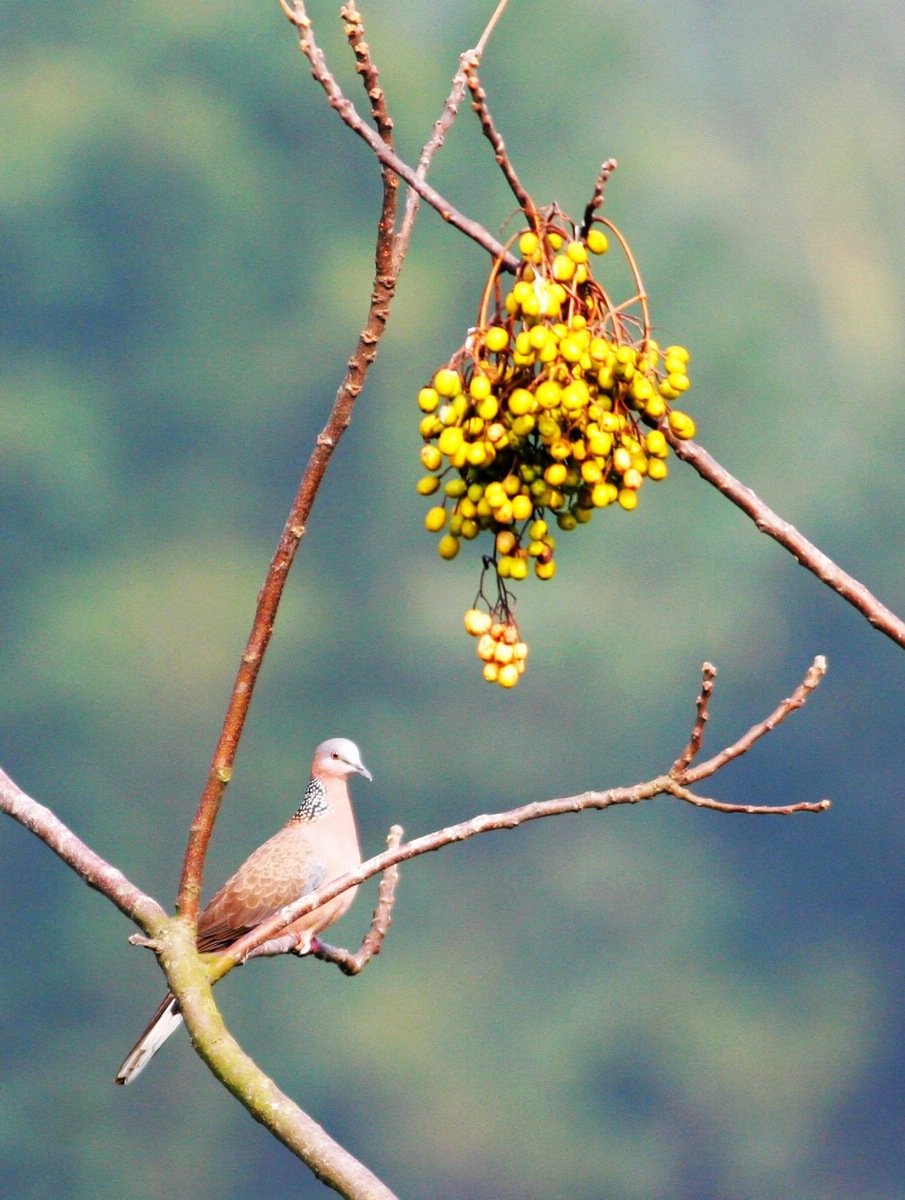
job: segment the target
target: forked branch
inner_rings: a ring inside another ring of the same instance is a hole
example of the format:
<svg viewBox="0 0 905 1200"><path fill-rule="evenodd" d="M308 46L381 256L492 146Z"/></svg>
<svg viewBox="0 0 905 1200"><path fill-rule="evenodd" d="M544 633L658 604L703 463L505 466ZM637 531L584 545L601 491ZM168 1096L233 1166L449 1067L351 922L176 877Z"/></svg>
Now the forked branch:
<svg viewBox="0 0 905 1200"><path fill-rule="evenodd" d="M256 947L275 937L287 925L348 889L398 864L492 830L515 829L532 820L595 809L600 810L669 795L698 807L726 814L785 816L801 813L820 813L830 808L830 800L795 802L783 805L731 804L693 793L690 786L715 775L725 765L750 749L760 738L777 728L790 714L800 708L819 683L827 669L824 657L817 657L811 665L800 686L768 716L697 768L691 765L700 749L715 669L709 664L703 664L704 685L697 706L697 716L687 746L668 772L643 783L530 803L507 811L479 815L382 852L343 877L288 906L232 946L217 961L211 974L217 979L251 955Z"/></svg>

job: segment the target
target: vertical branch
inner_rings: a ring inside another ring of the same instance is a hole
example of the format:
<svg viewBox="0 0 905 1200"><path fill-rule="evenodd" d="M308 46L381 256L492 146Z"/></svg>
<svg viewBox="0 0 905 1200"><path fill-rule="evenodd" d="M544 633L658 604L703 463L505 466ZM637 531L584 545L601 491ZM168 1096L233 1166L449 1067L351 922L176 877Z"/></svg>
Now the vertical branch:
<svg viewBox="0 0 905 1200"><path fill-rule="evenodd" d="M377 232L375 280L367 319L336 396L329 420L317 438L258 599L254 620L242 657L208 776L189 834L177 904L180 913L193 923L197 919L205 860L213 828L229 780L260 668L272 635L285 584L327 467L352 417L354 406L377 353L377 346L385 328L401 264L393 263L398 182L392 170L382 163L383 197ZM383 135L390 138L392 126L354 4L350 4L342 11L349 23L348 35L372 102L372 110Z"/></svg>

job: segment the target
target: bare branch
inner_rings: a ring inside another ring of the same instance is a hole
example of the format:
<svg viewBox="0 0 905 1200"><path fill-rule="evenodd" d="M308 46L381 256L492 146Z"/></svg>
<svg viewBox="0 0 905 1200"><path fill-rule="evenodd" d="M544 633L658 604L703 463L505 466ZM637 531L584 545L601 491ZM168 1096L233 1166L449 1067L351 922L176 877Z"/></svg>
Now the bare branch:
<svg viewBox="0 0 905 1200"><path fill-rule="evenodd" d="M730 804L699 796L678 784L674 784L669 790L670 794L695 806L729 814L760 815L791 815L804 812L817 813L824 811L832 805L828 798L815 802L799 802L783 806L766 806Z"/></svg>
<svg viewBox="0 0 905 1200"><path fill-rule="evenodd" d="M378 344L386 326L401 264L394 261L394 243L398 190L396 176L384 168L382 205L377 230L374 283L367 320L338 390L328 422L318 436L259 596L252 628L242 658L207 781L190 830L178 900L179 911L192 922L197 919L205 858L212 831L232 768L258 675L273 631L286 580L304 533L317 493L334 452L351 421L353 409L377 352ZM377 122L388 135L392 125L359 23L350 27L349 35L369 91Z"/></svg>
<svg viewBox="0 0 905 1200"><path fill-rule="evenodd" d="M383 871L378 891L378 901L373 915L371 927L363 940L361 948L355 953L329 945L318 939L312 952L317 958L336 964L347 976L359 973L373 957L380 953L383 941L390 927L392 910L394 905L399 874L397 864ZM387 837L387 847L392 850L401 844L403 828L394 824Z"/></svg>
<svg viewBox="0 0 905 1200"><path fill-rule="evenodd" d="M681 440L674 437L664 422L661 427L677 456L687 463L753 520L758 529L778 542L819 579L865 616L869 623L900 646L905 648L905 622L888 608L861 583L847 573L789 523L780 517L750 489L729 473L699 444L691 440Z"/></svg>
<svg viewBox="0 0 905 1200"><path fill-rule="evenodd" d="M801 812L819 813L831 806L828 800L777 806L728 804L695 795L687 785L712 775L728 762L745 752L761 737L772 730L801 705L819 683L827 669L825 659L817 657L799 687L765 719L728 747L699 767L658 776L644 783L531 803L507 811L481 815L412 840L371 858L357 869L289 905L231 946L212 966L212 979L217 979L251 955L256 947L272 939L289 924L348 889L397 864L492 830L513 829L535 819L635 803L668 794L694 805L725 813L742 813L750 815L788 815ZM700 699L695 731L702 727L701 706L707 703ZM707 663L706 668L715 675L715 669Z"/></svg>
<svg viewBox="0 0 905 1200"><path fill-rule="evenodd" d="M699 752L702 744L705 724L709 716L708 707L713 688L713 682L717 674L716 668L712 664L705 662L702 667L702 689L697 700L697 717L688 744L670 770L670 774L676 777L682 777L690 764Z"/></svg>
<svg viewBox="0 0 905 1200"><path fill-rule="evenodd" d="M72 832L55 814L23 791L0 769L0 808L37 836L91 887L104 895L149 935L153 935L168 916L159 904L129 881L124 874L93 851Z"/></svg>
<svg viewBox="0 0 905 1200"><path fill-rule="evenodd" d="M353 105L343 93L334 77L327 67L325 59L311 32L311 24L301 0L294 0L292 5L280 0L283 9L289 19L299 29L301 49L308 59L315 79L321 84L331 105L348 127L366 142L380 162L389 167L438 212L442 219L476 242L494 258L501 257L504 269L514 273L518 264L516 259L482 226L460 212L395 153L379 135L367 125Z"/></svg>
<svg viewBox="0 0 905 1200"><path fill-rule="evenodd" d="M536 208L530 196L521 183L506 150L505 143L495 127L488 107L486 93L480 82L477 71L477 60L471 60L465 64L466 81L472 96L472 107L479 119L485 136L489 141L494 151L495 159L512 191L520 208L536 233L540 228L540 222Z"/></svg>
<svg viewBox="0 0 905 1200"><path fill-rule="evenodd" d="M682 784L690 784L713 775L729 762L743 754L761 737L773 731L790 713L803 706L806 700L819 684L827 670L826 658L818 656L811 665L803 681L790 696L781 702L770 716L753 726L737 741L706 762L681 772L671 772Z"/></svg>
<svg viewBox="0 0 905 1200"><path fill-rule="evenodd" d="M176 997L194 1046L216 1076L256 1120L299 1157L322 1182L350 1200L397 1200L395 1194L305 1112L269 1078L245 1052L229 1032L214 1002L204 960L195 950L193 933L181 921L170 921L160 952L160 959L172 991Z"/></svg>
<svg viewBox="0 0 905 1200"><path fill-rule="evenodd" d="M610 176L618 167L617 159L610 157L603 162L596 182L594 194L585 209L582 222L577 235L583 240L587 235L593 222L595 212L603 203L606 184Z"/></svg>

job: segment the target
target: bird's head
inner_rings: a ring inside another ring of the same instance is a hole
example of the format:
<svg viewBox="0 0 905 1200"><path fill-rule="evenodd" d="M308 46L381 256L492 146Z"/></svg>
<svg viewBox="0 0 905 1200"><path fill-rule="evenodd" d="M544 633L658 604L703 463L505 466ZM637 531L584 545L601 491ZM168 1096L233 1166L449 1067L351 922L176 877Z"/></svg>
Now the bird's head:
<svg viewBox="0 0 905 1200"><path fill-rule="evenodd" d="M312 774L316 776L331 775L347 779L352 773L358 773L371 782L372 776L363 763L359 749L351 740L344 738L331 738L320 744L315 751L312 766Z"/></svg>

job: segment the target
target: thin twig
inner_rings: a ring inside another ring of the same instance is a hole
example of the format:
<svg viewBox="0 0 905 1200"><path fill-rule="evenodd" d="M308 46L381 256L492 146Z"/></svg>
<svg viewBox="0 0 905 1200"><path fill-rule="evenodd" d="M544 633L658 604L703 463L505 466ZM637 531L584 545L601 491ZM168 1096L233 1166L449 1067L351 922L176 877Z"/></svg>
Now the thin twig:
<svg viewBox="0 0 905 1200"><path fill-rule="evenodd" d="M467 87L466 68L469 63L479 63L491 35L509 0L501 0L484 30L475 48L460 55L459 68L453 78L450 92L440 116L434 124L430 137L421 150L416 167L416 174L421 180L425 179L435 154L443 144L445 137L455 120ZM414 187L408 187L403 215L397 235L394 262L400 266L408 247L415 218L420 206L420 195Z"/></svg>
<svg viewBox="0 0 905 1200"><path fill-rule="evenodd" d="M465 65L466 80L472 96L472 107L479 119L484 134L494 150L495 159L516 199L519 207L525 215L535 232L540 233L540 219L536 208L530 196L520 181L508 154L502 137L496 129L487 104L487 95L480 82L477 71L477 62L471 61Z"/></svg>
<svg viewBox="0 0 905 1200"><path fill-rule="evenodd" d="M594 194L585 209L582 222L578 232L579 239L584 240L592 225L595 213L602 204L604 199L605 186L610 176L618 166L617 159L610 157L603 162L596 182Z"/></svg>
<svg viewBox="0 0 905 1200"><path fill-rule="evenodd" d="M673 776L683 784L690 784L711 776L732 760L747 752L756 741L773 730L792 712L803 706L809 696L819 684L828 669L824 656L817 656L802 681L789 698L782 701L768 717L753 726L735 742L707 761L682 772L675 772Z"/></svg>
<svg viewBox="0 0 905 1200"><path fill-rule="evenodd" d="M289 20L299 29L301 49L310 63L313 75L323 88L330 104L349 128L365 141L382 164L388 166L438 212L442 219L473 240L495 258L503 252L503 247L483 226L464 215L443 196L421 178L415 170L402 160L362 118L353 105L343 93L334 77L328 69L322 52L313 37L310 21L301 0L297 0L291 5L284 0L279 1ZM518 260L507 253L504 258L504 269L514 273L518 266Z"/></svg>
<svg viewBox="0 0 905 1200"><path fill-rule="evenodd" d="M325 961L334 963L346 974L351 976L360 972L374 956L380 953L382 945L390 926L399 875L398 865L392 865L383 872L378 890L378 899L370 927L359 950L353 953L345 949L331 946L319 939L315 939L312 955ZM387 849L394 849L401 844L403 833L402 826L394 825L387 836Z"/></svg>
<svg viewBox="0 0 905 1200"><path fill-rule="evenodd" d="M393 122L388 112L384 93L379 81L379 73L371 57L370 47L366 41L361 17L354 3L349 2L341 8L341 15L346 23L345 32L356 60L356 69L362 77L366 92L371 103L371 114L378 132L388 145L393 146Z"/></svg>
<svg viewBox="0 0 905 1200"><path fill-rule="evenodd" d="M709 702L713 689L713 683L717 673L716 668L706 661L702 667L702 688L696 701L697 717L688 744L670 770L670 774L677 778L683 776L688 767L700 751L703 740L704 729L709 716Z"/></svg>
<svg viewBox="0 0 905 1200"><path fill-rule="evenodd" d="M832 804L827 798L816 802L799 802L781 806L763 806L726 803L699 796L675 782L669 789L670 794L695 806L727 814L783 816L806 812L817 813L827 810Z"/></svg>
<svg viewBox="0 0 905 1200"><path fill-rule="evenodd" d="M695 469L701 477L711 484L753 520L759 530L776 541L793 555L798 562L865 616L869 623L901 647L905 648L905 622L887 607L862 584L846 572L791 525L776 513L750 489L729 473L699 444L691 440L681 440L674 437L665 422L661 427L677 456Z"/></svg>

